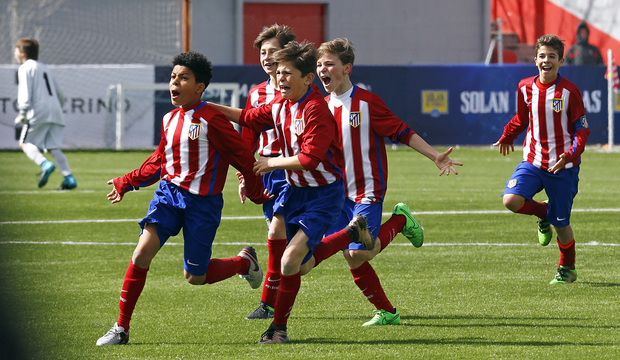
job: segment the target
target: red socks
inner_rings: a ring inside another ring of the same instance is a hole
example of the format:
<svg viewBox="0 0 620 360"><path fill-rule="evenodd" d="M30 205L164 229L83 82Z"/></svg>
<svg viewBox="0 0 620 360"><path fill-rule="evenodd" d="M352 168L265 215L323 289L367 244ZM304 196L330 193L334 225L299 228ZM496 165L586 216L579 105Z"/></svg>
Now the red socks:
<svg viewBox="0 0 620 360"><path fill-rule="evenodd" d="M127 332L129 329L129 324L136 304L145 284L148 269L143 269L135 266L131 259L125 275L120 298L119 307L120 311L118 321L118 325L123 327Z"/></svg>
<svg viewBox="0 0 620 360"><path fill-rule="evenodd" d="M234 256L236 257L221 259L210 259L206 273L206 278L204 284L210 284L218 282L231 277L237 274L248 274L250 264L249 261L239 256Z"/></svg>
<svg viewBox="0 0 620 360"><path fill-rule="evenodd" d="M534 215L541 219L546 219L547 215L547 211L548 207L546 203L539 202L532 200L526 200L523 206L515 212L518 213L528 215Z"/></svg>
<svg viewBox="0 0 620 360"><path fill-rule="evenodd" d="M571 269L575 269L575 240L573 240L567 244L561 244L558 239L558 244L560 252L559 266L565 266Z"/></svg>
<svg viewBox="0 0 620 360"><path fill-rule="evenodd" d="M369 262L364 262L361 266L355 269L350 269L356 284L360 289L366 298L375 306L377 310L383 309L392 313L394 313L395 309L387 298L381 285L378 276Z"/></svg>
<svg viewBox="0 0 620 360"><path fill-rule="evenodd" d="M396 236L396 235L402 231L406 223L406 219L404 215L392 215L385 223L381 224L379 232L377 237L381 245L381 251L387 247Z"/></svg>
<svg viewBox="0 0 620 360"><path fill-rule="evenodd" d="M301 280L301 272L296 273L296 274L288 276L282 274L280 285L274 307L274 315L273 324L278 325L286 325L296 298L300 288Z"/></svg>
<svg viewBox="0 0 620 360"><path fill-rule="evenodd" d="M315 248L313 255L316 261L315 267L319 265L322 261L328 258L348 246L351 241L348 233L346 228L324 238Z"/></svg>
<svg viewBox="0 0 620 360"><path fill-rule="evenodd" d="M272 307L275 304L277 292L280 285L281 277L281 259L287 245L287 239L268 239L268 252L269 252L267 269L265 274L265 278L261 301L262 301Z"/></svg>

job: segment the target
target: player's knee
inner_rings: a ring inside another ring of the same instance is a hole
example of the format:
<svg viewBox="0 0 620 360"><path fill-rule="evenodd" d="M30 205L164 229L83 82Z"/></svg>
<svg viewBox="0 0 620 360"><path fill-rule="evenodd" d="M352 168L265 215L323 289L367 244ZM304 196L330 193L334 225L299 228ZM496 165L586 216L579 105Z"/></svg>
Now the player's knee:
<svg viewBox="0 0 620 360"><path fill-rule="evenodd" d="M185 278L189 284L194 285L203 285L205 282L205 275L201 276L192 275L186 271L185 272Z"/></svg>
<svg viewBox="0 0 620 360"><path fill-rule="evenodd" d="M503 196L503 205L508 209L514 212L518 210L523 206L524 200L522 197L513 195L514 194L507 194Z"/></svg>

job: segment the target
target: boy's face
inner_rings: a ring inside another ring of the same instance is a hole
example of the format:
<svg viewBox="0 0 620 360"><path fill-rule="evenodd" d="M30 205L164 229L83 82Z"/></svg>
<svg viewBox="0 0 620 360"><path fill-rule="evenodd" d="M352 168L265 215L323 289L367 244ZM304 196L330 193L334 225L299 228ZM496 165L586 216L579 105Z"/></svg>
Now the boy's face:
<svg viewBox="0 0 620 360"><path fill-rule="evenodd" d="M261 44L260 53L260 63L264 71L271 77L275 79L276 75L277 68L277 64L273 58L275 52L281 49L279 41L275 37L270 39L266 40Z"/></svg>
<svg viewBox="0 0 620 360"><path fill-rule="evenodd" d="M169 86L172 104L178 107L186 108L200 101L202 93L205 89L204 83L197 83L193 72L187 67L180 65L175 65L172 71Z"/></svg>
<svg viewBox="0 0 620 360"><path fill-rule="evenodd" d="M557 51L551 47L547 46L541 46L538 50L536 55L535 62L536 65L539 70L540 78L543 83L548 83L556 80L559 68L564 62L564 58L560 59L559 55Z"/></svg>
<svg viewBox="0 0 620 360"><path fill-rule="evenodd" d="M14 57L17 62L21 65L22 64L27 60L26 57L25 53L21 52L18 47L15 47L14 52Z"/></svg>
<svg viewBox="0 0 620 360"><path fill-rule="evenodd" d="M277 81L282 96L290 101L295 102L301 99L307 91L314 78L314 74L310 73L303 76L300 70L295 67L293 63L286 61L288 62L279 63L277 69Z"/></svg>
<svg viewBox="0 0 620 360"><path fill-rule="evenodd" d="M317 62L317 73L326 91L338 95L345 93L350 88L348 79L352 68L352 64L343 64L337 55L330 53L326 53L320 57Z"/></svg>

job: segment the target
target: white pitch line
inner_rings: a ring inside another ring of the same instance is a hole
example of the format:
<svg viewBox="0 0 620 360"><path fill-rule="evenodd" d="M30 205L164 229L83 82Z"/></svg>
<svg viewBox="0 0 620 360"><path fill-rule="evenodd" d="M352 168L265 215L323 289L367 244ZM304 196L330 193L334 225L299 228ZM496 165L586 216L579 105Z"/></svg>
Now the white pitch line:
<svg viewBox="0 0 620 360"><path fill-rule="evenodd" d="M63 224L72 223L76 224L85 223L104 223L127 222L139 222L141 218L139 219L94 219L72 220L36 220L14 221L0 221L0 225L39 224ZM505 210L457 210L455 211L426 211L412 212L413 215L459 215L480 214L484 215L493 214L512 214L512 212ZM620 208L601 208L599 209L573 209L572 212L581 213L594 212L592 213L603 212L620 212ZM225 221L230 220L263 220L264 216L224 216L221 220ZM391 213L383 213L382 215L387 216L391 215Z"/></svg>

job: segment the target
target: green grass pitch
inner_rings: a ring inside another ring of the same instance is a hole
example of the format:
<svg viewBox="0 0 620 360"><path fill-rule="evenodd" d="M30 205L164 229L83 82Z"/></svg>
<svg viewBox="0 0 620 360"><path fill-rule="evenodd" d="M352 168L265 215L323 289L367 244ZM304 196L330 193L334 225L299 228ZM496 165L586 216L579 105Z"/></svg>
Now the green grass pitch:
<svg viewBox="0 0 620 360"><path fill-rule="evenodd" d="M503 208L500 195L505 182L520 159L519 151L505 158L489 147L460 147L450 156L464 163L459 175L441 176L433 163L408 148L389 149L389 187L384 209L386 220L395 203L405 201L425 229L425 245L416 249L401 235L372 262L387 294L402 316L401 325L367 328L360 325L371 318L374 309L355 285L343 257L338 253L305 276L289 322L290 345L260 345L256 343L270 321L243 319L257 307L261 290L253 290L238 276L210 286L191 286L183 278L181 235L171 239L155 258L133 318L129 345L97 348L94 342L107 331L96 323L110 326L116 321L121 282L138 237L137 221L145 214L154 189L145 189L127 194L121 203L113 205L106 201L107 180L137 168L151 152L113 152L67 151L79 187L67 192L54 190L62 181L57 170L45 188L37 189L38 169L20 152L0 152L0 290L2 326L0 349L10 359L18 350L28 359L234 359L317 358L346 359L378 358L567 359L620 358L620 153L605 153L593 147L584 152L579 193L575 200L572 224L576 235L578 282L567 286L548 285L556 270L559 253L555 242L544 248L537 244L535 218L509 213ZM235 256L246 243L255 246L262 266L267 262L266 228L260 207L250 203L241 206L236 194L236 178L232 169L225 191L224 216L215 241L213 256L217 258Z"/></svg>

